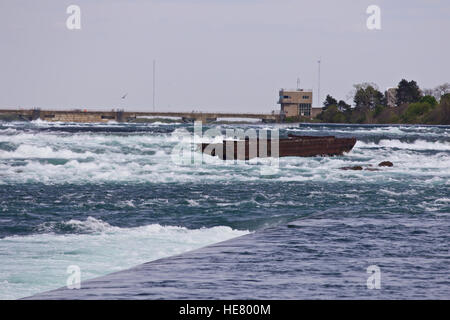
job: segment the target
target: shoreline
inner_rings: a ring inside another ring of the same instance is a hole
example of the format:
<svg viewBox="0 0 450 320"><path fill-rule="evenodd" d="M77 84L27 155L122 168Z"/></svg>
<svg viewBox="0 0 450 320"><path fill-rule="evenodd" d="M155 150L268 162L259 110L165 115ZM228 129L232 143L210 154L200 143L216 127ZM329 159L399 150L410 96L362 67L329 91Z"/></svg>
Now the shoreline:
<svg viewBox="0 0 450 320"><path fill-rule="evenodd" d="M207 122L206 125L216 124L217 125L265 125L269 124L280 125L303 125L318 126L322 125L333 126L352 126L356 127L361 126L375 126L384 127L395 126L393 127L405 126L416 127L416 126L439 127L450 127L450 124L437 124L415 123L382 123L384 124L376 123L345 123L347 122L339 123L317 122L288 122L274 123L235 121L218 121L216 122ZM175 124L190 124L190 122L183 122L181 119L179 120L160 118L156 118L154 119L144 119L145 121L138 121L118 122L114 121L104 122L86 122L52 121L41 120L42 122L49 123L86 124L93 124L91 125L100 124L150 124L154 123ZM0 122L8 123L15 122L29 122L31 123L36 120L28 120L16 118L4 117L0 116Z"/></svg>

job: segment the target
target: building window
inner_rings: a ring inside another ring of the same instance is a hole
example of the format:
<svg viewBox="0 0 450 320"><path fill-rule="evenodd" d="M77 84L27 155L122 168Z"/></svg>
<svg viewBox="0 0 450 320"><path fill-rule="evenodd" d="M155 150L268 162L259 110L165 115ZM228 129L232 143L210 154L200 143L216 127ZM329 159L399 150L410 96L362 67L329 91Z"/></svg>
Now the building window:
<svg viewBox="0 0 450 320"><path fill-rule="evenodd" d="M299 104L299 113L305 116L310 116L311 114L311 104L307 103L303 103Z"/></svg>
<svg viewBox="0 0 450 320"><path fill-rule="evenodd" d="M289 99L292 97L288 96L285 95L281 97L284 99Z"/></svg>
<svg viewBox="0 0 450 320"><path fill-rule="evenodd" d="M307 96L303 96L303 99L309 99L311 97Z"/></svg>

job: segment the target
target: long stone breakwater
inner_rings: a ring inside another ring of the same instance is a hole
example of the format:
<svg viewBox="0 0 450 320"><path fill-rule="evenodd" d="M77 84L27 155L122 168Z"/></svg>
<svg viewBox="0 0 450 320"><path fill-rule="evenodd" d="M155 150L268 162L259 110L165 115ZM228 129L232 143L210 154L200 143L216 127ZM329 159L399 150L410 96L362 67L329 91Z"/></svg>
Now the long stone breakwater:
<svg viewBox="0 0 450 320"><path fill-rule="evenodd" d="M264 122L280 122L280 114L237 113L214 113L192 112L132 112L120 110L104 111L74 110L67 111L59 110L23 109L0 109L0 115L13 117L20 120L30 121L39 119L47 121L58 122L106 122L110 121L125 122L134 122L137 118L154 117L180 117L184 122L199 121L205 122L215 121L219 118L237 118L260 119Z"/></svg>

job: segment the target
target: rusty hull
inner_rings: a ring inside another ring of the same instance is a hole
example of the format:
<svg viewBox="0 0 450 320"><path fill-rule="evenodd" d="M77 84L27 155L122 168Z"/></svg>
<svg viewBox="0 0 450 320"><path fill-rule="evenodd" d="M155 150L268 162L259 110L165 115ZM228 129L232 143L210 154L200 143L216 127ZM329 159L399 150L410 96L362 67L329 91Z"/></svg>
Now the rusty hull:
<svg viewBox="0 0 450 320"><path fill-rule="evenodd" d="M356 143L356 138L337 138L333 136L300 136L290 135L285 139L279 139L279 157L302 157L325 156L334 156L341 155L345 152L350 152ZM219 156L220 159L227 160L248 160L258 157L262 158L267 157L277 157L276 151L272 152L271 148L272 144L272 140L247 140L225 140L221 143L212 144L208 143L199 144L199 147L203 153L213 156Z"/></svg>

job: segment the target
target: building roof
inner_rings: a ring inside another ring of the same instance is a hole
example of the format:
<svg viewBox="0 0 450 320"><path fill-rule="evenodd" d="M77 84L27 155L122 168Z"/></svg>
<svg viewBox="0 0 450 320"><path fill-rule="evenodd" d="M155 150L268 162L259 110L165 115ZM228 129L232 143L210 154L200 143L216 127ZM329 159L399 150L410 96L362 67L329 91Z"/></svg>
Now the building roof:
<svg viewBox="0 0 450 320"><path fill-rule="evenodd" d="M311 92L312 94L313 90L311 89L285 89L281 88L280 91L287 92Z"/></svg>

